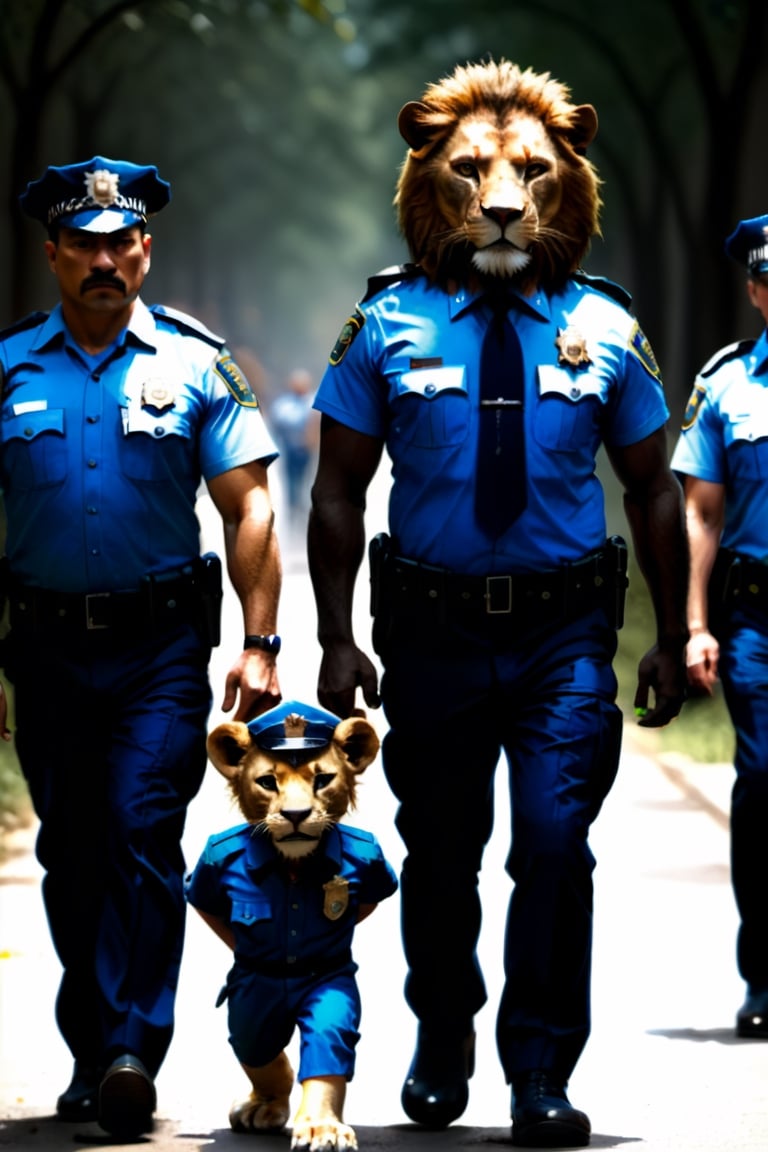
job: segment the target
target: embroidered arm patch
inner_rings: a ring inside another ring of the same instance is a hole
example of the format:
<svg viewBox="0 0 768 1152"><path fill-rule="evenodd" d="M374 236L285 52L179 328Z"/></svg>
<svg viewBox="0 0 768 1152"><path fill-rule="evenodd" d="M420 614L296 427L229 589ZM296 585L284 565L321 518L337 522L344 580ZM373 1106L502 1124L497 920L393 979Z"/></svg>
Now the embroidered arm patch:
<svg viewBox="0 0 768 1152"><path fill-rule="evenodd" d="M706 395L706 385L698 380L694 385L693 389L688 399L684 413L681 426L683 431L690 429L693 425L698 415L699 410Z"/></svg>
<svg viewBox="0 0 768 1152"><path fill-rule="evenodd" d="M646 369L657 381L661 382L660 370L649 342L636 321L629 339L629 349Z"/></svg>
<svg viewBox="0 0 768 1152"><path fill-rule="evenodd" d="M354 312L347 320L329 356L329 363L335 367L341 362L352 342L365 323L365 316L358 306Z"/></svg>
<svg viewBox="0 0 768 1152"><path fill-rule="evenodd" d="M242 406L258 408L259 404L257 399L250 386L232 357L227 351L223 351L217 358L214 365L215 370L237 402Z"/></svg>

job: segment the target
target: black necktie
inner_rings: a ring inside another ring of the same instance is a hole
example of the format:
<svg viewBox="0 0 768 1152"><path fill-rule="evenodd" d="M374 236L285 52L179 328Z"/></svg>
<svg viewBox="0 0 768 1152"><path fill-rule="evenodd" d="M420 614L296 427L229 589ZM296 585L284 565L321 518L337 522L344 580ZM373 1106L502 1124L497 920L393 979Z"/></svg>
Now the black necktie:
<svg viewBox="0 0 768 1152"><path fill-rule="evenodd" d="M519 339L508 315L509 300L502 302L493 300L494 312L483 341L481 354L479 431L475 504L477 523L493 538L499 537L515 520L527 505L525 446L523 416L524 381L522 352Z"/></svg>

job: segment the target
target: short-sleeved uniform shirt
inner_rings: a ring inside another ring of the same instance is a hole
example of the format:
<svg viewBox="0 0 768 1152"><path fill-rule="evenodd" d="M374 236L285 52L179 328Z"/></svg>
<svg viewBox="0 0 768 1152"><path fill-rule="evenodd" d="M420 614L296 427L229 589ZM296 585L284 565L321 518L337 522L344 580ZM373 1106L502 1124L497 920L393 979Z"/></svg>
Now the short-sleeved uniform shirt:
<svg viewBox="0 0 768 1152"><path fill-rule="evenodd" d="M144 575L183 566L199 553L199 527L194 506L200 481L256 460L268 464L277 454L256 399L220 340L189 317L137 301L131 320L112 348L90 357L71 338L58 305L50 315L39 313L0 334L0 478L8 521L8 554L12 572L24 583L70 593L136 588Z"/></svg>
<svg viewBox="0 0 768 1152"><path fill-rule="evenodd" d="M516 296L510 313L523 348L525 383L525 421L528 503L524 512L498 541L490 540L474 522L474 484L477 456L481 344L492 314L488 304L461 288L452 296L417 274L394 283L358 306L343 330L316 395L315 408L354 430L384 440L393 465L388 526L403 555L469 574L542 570L579 558L604 544L606 532L603 490L594 470L600 443L621 448L640 441L666 424L668 411L653 354L635 319L621 304L586 281L570 280L561 293ZM556 340L570 328L589 359L576 368L561 362Z"/></svg>
<svg viewBox="0 0 768 1152"><path fill-rule="evenodd" d="M683 427L672 457L672 467L678 473L725 486L725 517L721 540L722 546L762 561L768 560L768 397L768 331L764 331L757 341L744 341L723 349L710 359L696 378L683 420Z"/></svg>
<svg viewBox="0 0 768 1152"><path fill-rule="evenodd" d="M229 923L235 933L235 955L271 966L284 966L287 974L294 963L303 969L314 959L323 959L349 951L360 905L377 903L397 891L397 879L373 834L342 824L328 828L315 852L300 863L297 881L291 883L284 863L268 835L247 824L210 837L200 859L186 883L187 899L192 905ZM336 920L326 914L323 884L337 877L346 882L346 908Z"/></svg>

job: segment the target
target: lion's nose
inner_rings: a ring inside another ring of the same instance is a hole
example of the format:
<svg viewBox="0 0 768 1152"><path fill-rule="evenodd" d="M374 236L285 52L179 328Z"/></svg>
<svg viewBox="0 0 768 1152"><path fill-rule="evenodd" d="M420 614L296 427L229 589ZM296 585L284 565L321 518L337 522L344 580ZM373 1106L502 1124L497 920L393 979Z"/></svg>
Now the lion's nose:
<svg viewBox="0 0 768 1152"><path fill-rule="evenodd" d="M287 820L293 824L294 828L298 830L300 824L311 815L311 808L306 808L299 810L290 810L284 809L281 814Z"/></svg>
<svg viewBox="0 0 768 1152"><path fill-rule="evenodd" d="M503 229L510 223L520 219L522 216L522 209L517 209L500 206L489 205L491 206L482 206L481 210L484 215L492 219Z"/></svg>

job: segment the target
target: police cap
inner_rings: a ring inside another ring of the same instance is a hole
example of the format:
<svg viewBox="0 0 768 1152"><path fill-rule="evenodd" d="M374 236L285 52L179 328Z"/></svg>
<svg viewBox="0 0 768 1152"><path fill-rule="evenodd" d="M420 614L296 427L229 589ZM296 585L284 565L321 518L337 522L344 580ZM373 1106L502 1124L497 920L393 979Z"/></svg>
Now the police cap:
<svg viewBox="0 0 768 1152"><path fill-rule="evenodd" d="M725 250L728 255L747 268L750 275L761 275L768 270L768 214L753 218L742 220L731 235L725 240Z"/></svg>
<svg viewBox="0 0 768 1152"><path fill-rule="evenodd" d="M315 751L325 747L331 743L336 728L340 722L339 717L322 709L292 700L281 704L250 721L247 726L255 745L267 752Z"/></svg>
<svg viewBox="0 0 768 1152"><path fill-rule="evenodd" d="M98 233L110 233L123 228L146 223L148 217L162 209L170 201L170 185L159 177L156 166L146 166L94 156L90 161L58 167L50 165L38 180L30 182L19 200L22 209L29 216L42 222L46 227L61 226Z"/></svg>

